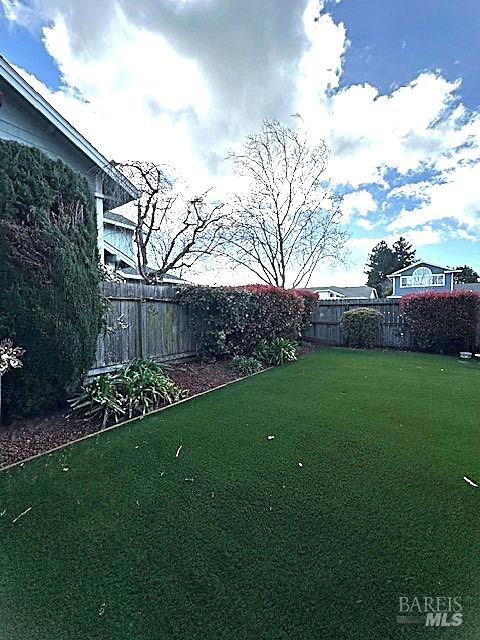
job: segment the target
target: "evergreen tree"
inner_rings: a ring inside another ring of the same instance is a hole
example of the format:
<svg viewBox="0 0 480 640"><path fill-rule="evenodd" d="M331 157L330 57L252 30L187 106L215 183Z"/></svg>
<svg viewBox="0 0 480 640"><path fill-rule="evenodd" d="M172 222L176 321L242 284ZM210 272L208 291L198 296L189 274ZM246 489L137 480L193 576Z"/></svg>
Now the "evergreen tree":
<svg viewBox="0 0 480 640"><path fill-rule="evenodd" d="M392 249L388 246L386 242L382 240L372 249L365 267L365 272L368 277L367 281L367 285L374 287L377 291L379 297L384 297L385 292L389 285L389 281L387 275L396 270L396 257Z"/></svg>
<svg viewBox="0 0 480 640"><path fill-rule="evenodd" d="M375 288L380 298L388 295L391 289L391 283L387 276L392 273L398 270L411 265L417 261L416 252L405 238L401 236L390 248L383 240L375 246L370 254L366 265L365 272L368 277L367 284Z"/></svg>
<svg viewBox="0 0 480 640"><path fill-rule="evenodd" d="M454 275L454 283L477 283L479 279L479 274L471 267L467 265L463 265L465 266L461 266L455 267L461 272Z"/></svg>
<svg viewBox="0 0 480 640"><path fill-rule="evenodd" d="M395 259L395 267L392 271L396 271L405 267L409 266L413 264L417 261L416 252L412 247L412 245L402 236L393 244L392 248Z"/></svg>
<svg viewBox="0 0 480 640"><path fill-rule="evenodd" d="M61 405L79 382L94 360L97 337L101 327L103 311L96 239L96 221L93 197L84 178L59 160L52 160L39 150L14 142L1 141L0 149L0 338L11 338L24 349L23 367L4 379L2 394L6 416L37 414Z"/></svg>

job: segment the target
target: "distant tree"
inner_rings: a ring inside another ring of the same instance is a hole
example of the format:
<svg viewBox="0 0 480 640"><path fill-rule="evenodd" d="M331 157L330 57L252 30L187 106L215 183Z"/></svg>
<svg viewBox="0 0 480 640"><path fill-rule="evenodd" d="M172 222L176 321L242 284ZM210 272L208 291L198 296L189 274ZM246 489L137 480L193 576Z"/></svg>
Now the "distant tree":
<svg viewBox="0 0 480 640"><path fill-rule="evenodd" d="M365 272L368 277L367 281L367 285L373 287L377 290L379 297L384 297L389 284L387 275L396 270L396 259L393 251L383 239L378 244L374 246L368 258L365 269Z"/></svg>
<svg viewBox="0 0 480 640"><path fill-rule="evenodd" d="M391 283L387 277L391 273L415 263L417 261L416 252L404 237L400 237L391 247L383 240L378 243L372 250L366 263L365 272L368 277L367 285L374 287L377 291L379 297L384 297L391 294L392 288Z"/></svg>
<svg viewBox="0 0 480 640"><path fill-rule="evenodd" d="M461 266L455 267L461 272L454 274L454 283L474 283L478 282L480 276L473 268L467 265L463 265L465 266Z"/></svg>
<svg viewBox="0 0 480 640"><path fill-rule="evenodd" d="M412 245L402 236L393 244L392 248L396 264L393 270L394 271L404 268L413 264L417 261L416 255L416 251L412 249Z"/></svg>

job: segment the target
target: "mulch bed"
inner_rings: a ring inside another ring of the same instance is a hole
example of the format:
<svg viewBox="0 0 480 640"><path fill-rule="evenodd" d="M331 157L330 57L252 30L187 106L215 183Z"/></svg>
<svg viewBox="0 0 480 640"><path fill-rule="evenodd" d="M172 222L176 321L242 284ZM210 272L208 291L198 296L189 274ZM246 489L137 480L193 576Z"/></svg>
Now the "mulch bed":
<svg viewBox="0 0 480 640"><path fill-rule="evenodd" d="M0 428L0 468L44 452L87 435L100 431L99 425L82 419L67 416L65 411L58 411L47 416L24 419L18 421L7 427ZM206 363L190 362L168 366L168 373L175 383L193 395L215 388L221 385L239 379L240 375L228 368L228 362L219 361L214 363ZM305 344L297 350L300 356L315 350L318 346Z"/></svg>

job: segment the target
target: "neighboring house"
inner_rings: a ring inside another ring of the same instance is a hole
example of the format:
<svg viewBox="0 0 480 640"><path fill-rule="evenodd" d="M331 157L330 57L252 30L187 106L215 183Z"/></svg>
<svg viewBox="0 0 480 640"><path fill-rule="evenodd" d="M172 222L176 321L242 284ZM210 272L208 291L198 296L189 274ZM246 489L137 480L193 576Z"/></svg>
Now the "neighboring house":
<svg viewBox="0 0 480 640"><path fill-rule="evenodd" d="M137 263L135 239L135 223L131 220L120 214L113 212L107 212L104 216L104 236L105 266L111 271L115 271L121 279L131 282L141 282L143 278L137 267ZM161 281L168 284L190 284L189 282L172 274L165 274ZM147 267L148 273L155 273L155 269Z"/></svg>
<svg viewBox="0 0 480 640"><path fill-rule="evenodd" d="M454 290L462 290L472 292L480 293L480 283L476 282L478 283L462 283L454 284Z"/></svg>
<svg viewBox="0 0 480 640"><path fill-rule="evenodd" d="M399 270L387 276L392 282L392 293L388 298L399 298L408 293L430 291L452 291L458 287L454 285L454 274L460 272L457 270L421 261Z"/></svg>
<svg viewBox="0 0 480 640"><path fill-rule="evenodd" d="M114 213L106 213L109 209L122 205L138 197L138 191L123 175L37 92L28 84L4 58L0 56L0 139L16 141L26 145L38 148L54 159L60 159L85 176L95 197L97 221L99 254L102 260L108 258L112 248L110 242L106 247L104 229L110 233L110 221L104 220L104 214L116 218ZM122 253L126 246L122 244L114 251ZM118 235L113 233L111 240Z"/></svg>
<svg viewBox="0 0 480 640"><path fill-rule="evenodd" d="M376 289L366 285L362 286L352 287L338 287L334 286L322 287L310 287L307 289L318 293L319 299L323 300L330 299L373 299L378 297L377 294Z"/></svg>
<svg viewBox="0 0 480 640"><path fill-rule="evenodd" d="M111 269L116 271L128 268L135 268L137 263L136 261L134 237L135 231L135 223L121 214L109 211L104 214L104 258L106 266Z"/></svg>

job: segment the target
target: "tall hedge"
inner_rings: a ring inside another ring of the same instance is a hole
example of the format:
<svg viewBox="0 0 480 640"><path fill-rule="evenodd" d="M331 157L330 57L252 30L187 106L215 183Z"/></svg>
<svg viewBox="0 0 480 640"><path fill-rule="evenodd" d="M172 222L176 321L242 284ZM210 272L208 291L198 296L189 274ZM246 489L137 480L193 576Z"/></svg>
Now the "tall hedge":
<svg viewBox="0 0 480 640"><path fill-rule="evenodd" d="M9 337L26 350L23 369L4 377L2 395L5 414L10 417L36 414L61 405L93 362L97 337L101 326L103 305L100 291L94 201L86 180L62 162L50 159L39 150L3 140L0 144L0 338Z"/></svg>
<svg viewBox="0 0 480 640"><path fill-rule="evenodd" d="M244 287L186 287L178 295L178 300L190 308L200 356L206 360L229 355L250 355L262 340L280 337L296 339L300 336L305 306L302 297L280 288L267 285L249 285Z"/></svg>
<svg viewBox="0 0 480 640"><path fill-rule="evenodd" d="M480 297L477 293L459 290L451 292L429 292L408 294L401 299L400 304L418 349L424 351L430 351L448 354L458 354L462 350L475 350L476 328L479 321Z"/></svg>

